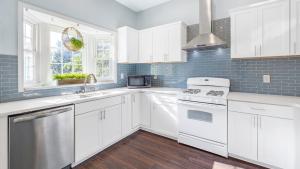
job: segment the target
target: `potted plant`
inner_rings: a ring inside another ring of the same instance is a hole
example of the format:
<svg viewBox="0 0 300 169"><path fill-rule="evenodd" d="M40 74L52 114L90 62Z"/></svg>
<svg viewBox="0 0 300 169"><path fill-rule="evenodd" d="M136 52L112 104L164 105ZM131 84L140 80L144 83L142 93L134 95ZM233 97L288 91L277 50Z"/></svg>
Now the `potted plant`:
<svg viewBox="0 0 300 169"><path fill-rule="evenodd" d="M59 74L53 75L53 79L56 80L57 80L57 84L59 85L63 85L78 84L83 84L87 76L87 74L79 73L68 73L64 74Z"/></svg>

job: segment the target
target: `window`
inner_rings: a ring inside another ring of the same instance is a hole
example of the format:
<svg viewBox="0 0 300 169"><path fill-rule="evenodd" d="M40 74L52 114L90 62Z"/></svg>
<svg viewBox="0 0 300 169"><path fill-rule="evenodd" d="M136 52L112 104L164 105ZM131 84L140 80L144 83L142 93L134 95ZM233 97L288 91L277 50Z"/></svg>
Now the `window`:
<svg viewBox="0 0 300 169"><path fill-rule="evenodd" d="M35 55L34 51L35 49L34 28L34 24L30 23L29 21L25 20L24 24L23 35L23 44L24 66L24 83L28 85L34 83L35 77Z"/></svg>
<svg viewBox="0 0 300 169"><path fill-rule="evenodd" d="M23 18L21 30L22 44L19 56L19 75L19 90L44 87L49 87L57 85L56 81L53 80L53 76L58 74L73 73L84 73L88 74L92 73L96 75L98 82L112 83L116 82L117 65L115 57L115 33L108 31L104 31L100 28L76 22L72 19L61 18L56 16L55 14L20 2L22 10L21 17ZM83 35L84 43L84 48L76 52L70 51L63 46L62 37L62 32L67 27L75 27Z"/></svg>
<svg viewBox="0 0 300 169"><path fill-rule="evenodd" d="M75 52L68 51L64 46L61 39L61 33L53 31L51 31L50 34L50 38L51 64L50 62L51 68L51 73L52 75L57 74L62 74L75 72L80 73L84 72L83 71L83 64L82 60L83 56L81 51Z"/></svg>
<svg viewBox="0 0 300 169"><path fill-rule="evenodd" d="M108 81L113 80L113 64L114 60L112 56L113 54L113 42L111 38L106 38L102 39L97 39L96 42L96 76L100 79L104 81Z"/></svg>

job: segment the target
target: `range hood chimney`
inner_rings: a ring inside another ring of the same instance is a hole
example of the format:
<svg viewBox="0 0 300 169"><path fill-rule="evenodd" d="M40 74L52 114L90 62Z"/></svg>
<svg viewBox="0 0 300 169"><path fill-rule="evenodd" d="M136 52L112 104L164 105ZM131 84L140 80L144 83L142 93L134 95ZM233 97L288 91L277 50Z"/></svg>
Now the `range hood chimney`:
<svg viewBox="0 0 300 169"><path fill-rule="evenodd" d="M199 0L200 7L199 9L200 13L199 18L200 19L199 26L199 35L188 43L187 45L183 47L183 50L190 52L191 51L206 50L211 49L222 48L226 47L226 43L212 33L212 0Z"/></svg>

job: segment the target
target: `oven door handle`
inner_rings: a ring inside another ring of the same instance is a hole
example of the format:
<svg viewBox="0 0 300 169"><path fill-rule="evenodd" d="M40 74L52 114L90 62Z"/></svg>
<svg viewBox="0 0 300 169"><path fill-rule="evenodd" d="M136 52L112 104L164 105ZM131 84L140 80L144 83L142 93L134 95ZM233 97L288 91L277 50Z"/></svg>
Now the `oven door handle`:
<svg viewBox="0 0 300 169"><path fill-rule="evenodd" d="M201 107L201 108L203 107L217 109L215 108L220 109L227 109L227 106L225 105L218 105L203 103L197 103L185 101L178 100L177 102L179 105L179 106L181 105L186 106Z"/></svg>

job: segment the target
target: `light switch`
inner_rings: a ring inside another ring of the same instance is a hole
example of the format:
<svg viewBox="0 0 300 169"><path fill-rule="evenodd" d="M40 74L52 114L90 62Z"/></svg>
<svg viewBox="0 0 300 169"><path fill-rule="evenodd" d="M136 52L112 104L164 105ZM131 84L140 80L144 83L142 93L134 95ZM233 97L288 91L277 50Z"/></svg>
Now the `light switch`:
<svg viewBox="0 0 300 169"><path fill-rule="evenodd" d="M157 80L158 78L156 74L155 76L154 74L153 79Z"/></svg>
<svg viewBox="0 0 300 169"><path fill-rule="evenodd" d="M271 83L271 76L269 75L263 75L263 82L266 83Z"/></svg>
<svg viewBox="0 0 300 169"><path fill-rule="evenodd" d="M119 78L124 79L124 73L121 73L121 77Z"/></svg>

